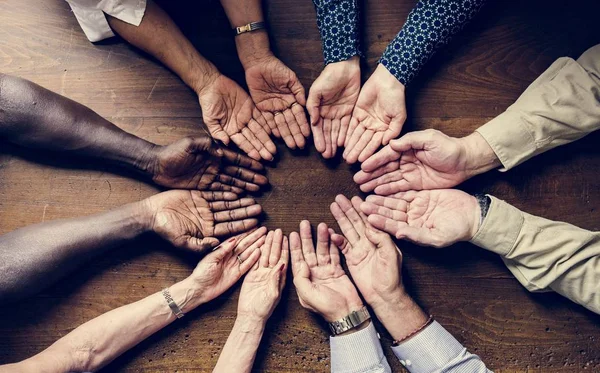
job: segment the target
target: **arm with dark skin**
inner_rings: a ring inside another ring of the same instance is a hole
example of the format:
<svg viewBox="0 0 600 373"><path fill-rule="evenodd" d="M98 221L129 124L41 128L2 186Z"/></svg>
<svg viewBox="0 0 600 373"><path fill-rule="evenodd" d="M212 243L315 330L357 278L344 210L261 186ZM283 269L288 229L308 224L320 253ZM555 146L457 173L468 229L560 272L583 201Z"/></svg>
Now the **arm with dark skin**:
<svg viewBox="0 0 600 373"><path fill-rule="evenodd" d="M227 149L222 149L208 137L186 138L167 146L159 146L125 132L90 109L76 102L45 89L29 81L7 75L0 74L0 138L21 146L66 152L75 155L95 158L135 170L151 178L158 184L171 188L223 190L239 193L244 190L257 191L259 186L267 183L267 178L255 172L264 169L258 162Z"/></svg>
<svg viewBox="0 0 600 373"><path fill-rule="evenodd" d="M153 232L178 248L196 252L202 252L218 244L218 238L246 231L257 225L255 217L261 213L261 207L251 198L238 199L233 192L207 192L174 190L155 195L139 202L128 204L111 211L82 218L69 219L43 223L19 229L0 237L0 303L15 300L33 294L94 257L147 232Z"/></svg>

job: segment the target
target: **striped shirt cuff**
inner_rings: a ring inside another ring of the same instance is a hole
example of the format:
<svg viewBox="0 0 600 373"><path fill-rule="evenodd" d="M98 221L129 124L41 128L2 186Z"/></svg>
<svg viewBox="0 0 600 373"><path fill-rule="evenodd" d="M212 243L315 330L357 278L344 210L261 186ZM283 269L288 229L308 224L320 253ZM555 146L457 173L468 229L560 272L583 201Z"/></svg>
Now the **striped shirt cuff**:
<svg viewBox="0 0 600 373"><path fill-rule="evenodd" d="M372 322L366 328L351 334L340 336L334 336L330 337L331 358L331 372L338 373L379 372L384 373L392 372L383 353L378 334Z"/></svg>

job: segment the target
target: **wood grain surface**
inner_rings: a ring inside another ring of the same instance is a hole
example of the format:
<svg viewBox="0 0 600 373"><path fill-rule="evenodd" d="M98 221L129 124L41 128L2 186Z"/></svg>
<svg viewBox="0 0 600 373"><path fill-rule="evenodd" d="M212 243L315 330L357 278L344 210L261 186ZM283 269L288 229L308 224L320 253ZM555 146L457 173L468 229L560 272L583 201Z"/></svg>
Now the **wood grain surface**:
<svg viewBox="0 0 600 373"><path fill-rule="evenodd" d="M442 250L422 248L399 242L405 256L404 276L415 299L472 352L477 354L496 372L600 372L600 318L555 294L531 294L518 284L497 256L465 243ZM86 105L124 129L156 143L165 144L202 131L201 112L195 96L176 76L147 56L117 38L94 45L88 42L64 0L0 0L0 71L28 79ZM556 57L577 55L600 41L599 1L529 0L489 1L479 16L445 49L438 53L408 90L409 119L404 131L435 128L454 136L464 136L504 110ZM21 360L40 351L82 323L109 310L137 300L188 276L197 259L177 252L152 237L145 237L101 257L35 297L0 309L0 364ZM34 223L95 213L152 195L159 189L121 171L85 161L13 147L0 142L0 234ZM596 230L600 230L600 135L593 135L540 156L507 173L491 172L465 183L460 189L489 192L530 213ZM281 227L287 235L303 219L334 224L328 208L338 192L351 196L359 192L351 177L356 170L337 159L324 162L312 147L304 151L291 152L278 142L279 158L267 170L272 186L257 197L265 209L264 224L270 228ZM110 372L210 372L234 322L239 286L219 299L169 326L119 358L104 370ZM325 372L329 370L328 334L322 322L300 307L294 289L289 283L279 307L270 321L255 364L255 372ZM311 0L271 0L265 6L275 51L298 75L307 90L323 68L320 42ZM243 84L243 75L223 11L217 0L193 1L161 1L195 46L227 74ZM416 1L383 0L363 2L364 79L370 74L387 43L395 36ZM395 372L404 371L389 350L390 338L380 327L385 351Z"/></svg>

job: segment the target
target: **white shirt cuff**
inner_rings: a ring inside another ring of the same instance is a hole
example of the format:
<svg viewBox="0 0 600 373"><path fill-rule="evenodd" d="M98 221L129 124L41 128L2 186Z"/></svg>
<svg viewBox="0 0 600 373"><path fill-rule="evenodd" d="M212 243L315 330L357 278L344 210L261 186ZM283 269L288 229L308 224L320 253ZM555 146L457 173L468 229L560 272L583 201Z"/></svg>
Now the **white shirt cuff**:
<svg viewBox="0 0 600 373"><path fill-rule="evenodd" d="M337 373L379 372L386 373L392 371L383 353L378 334L372 322L366 328L351 334L340 336L334 336L330 337L331 356L331 373Z"/></svg>

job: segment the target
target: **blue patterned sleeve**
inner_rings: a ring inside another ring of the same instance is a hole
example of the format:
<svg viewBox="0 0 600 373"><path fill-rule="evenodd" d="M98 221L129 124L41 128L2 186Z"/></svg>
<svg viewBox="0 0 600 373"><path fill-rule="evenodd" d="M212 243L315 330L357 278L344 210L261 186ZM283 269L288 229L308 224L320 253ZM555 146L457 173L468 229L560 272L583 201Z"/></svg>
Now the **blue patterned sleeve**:
<svg viewBox="0 0 600 373"><path fill-rule="evenodd" d="M485 0L420 0L409 15L402 29L387 47L379 62L403 84L407 85L419 72L424 64L428 61L438 48L448 43L454 34L460 31L478 12Z"/></svg>
<svg viewBox="0 0 600 373"><path fill-rule="evenodd" d="M325 64L347 60L356 55L360 55L358 26L359 14L359 10L357 0L313 0L317 15L317 24L321 37Z"/></svg>

